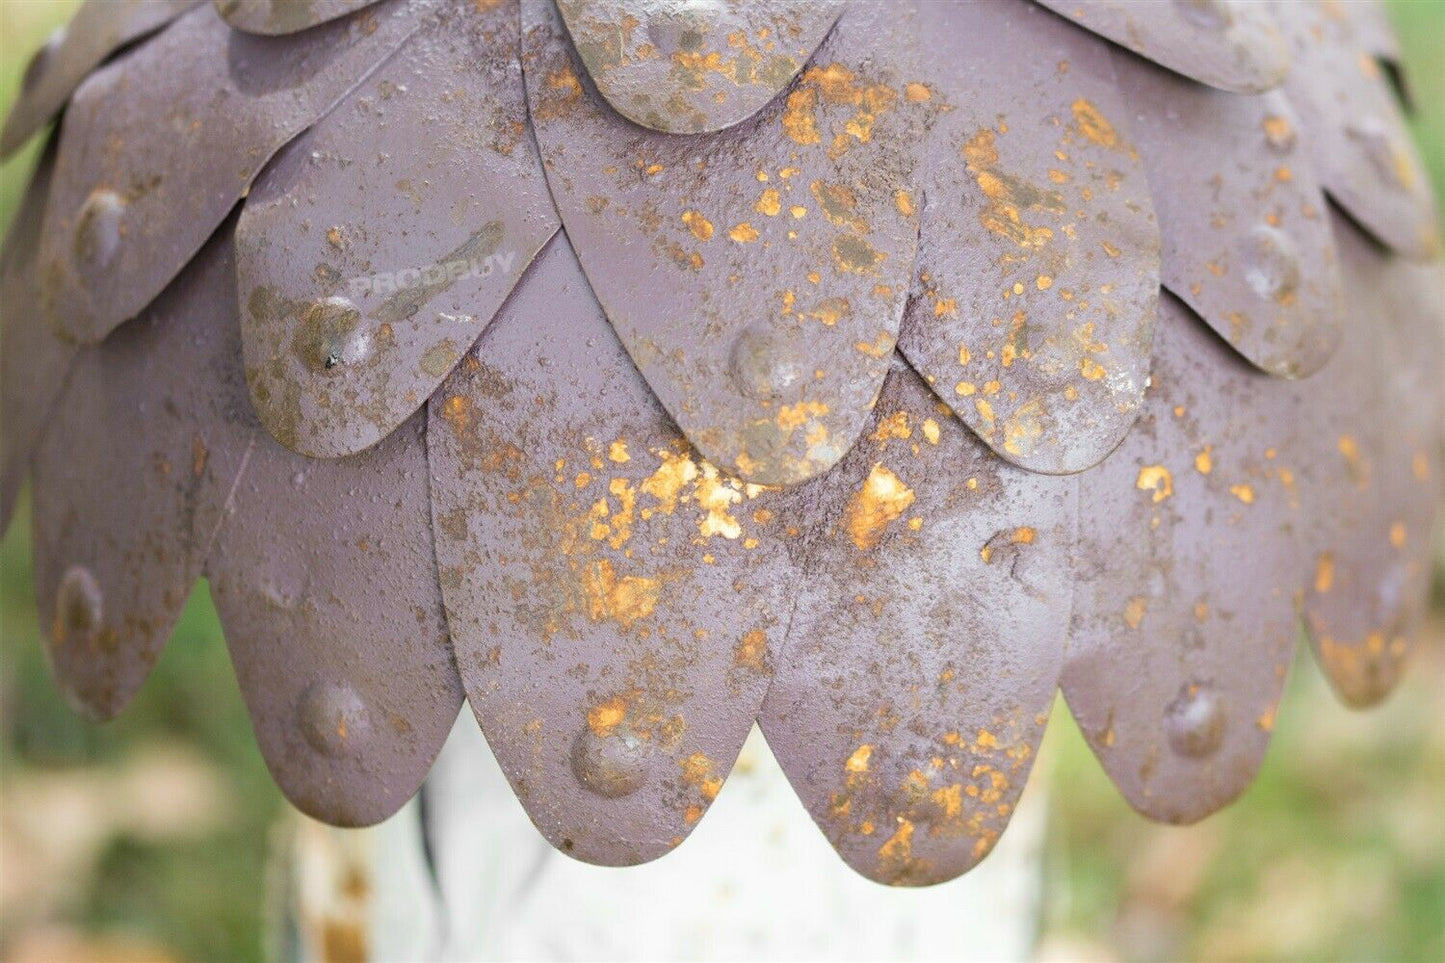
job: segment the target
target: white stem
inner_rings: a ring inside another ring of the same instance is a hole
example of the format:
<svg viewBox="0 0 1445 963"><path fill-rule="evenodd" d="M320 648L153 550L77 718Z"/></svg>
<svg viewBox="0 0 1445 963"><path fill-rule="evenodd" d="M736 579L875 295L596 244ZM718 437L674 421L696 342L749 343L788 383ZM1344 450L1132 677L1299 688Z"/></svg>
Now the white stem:
<svg viewBox="0 0 1445 963"><path fill-rule="evenodd" d="M960 879L924 890L883 888L856 875L836 856L799 803L760 734L754 730L730 779L692 836L676 852L645 866L623 869L587 866L554 851L531 826L469 714L464 712L428 779L424 794L386 823L366 831L334 830L301 818L290 847L290 940L283 956L307 960L345 959L356 949L377 960L801 960L904 959L1017 960L1029 957L1039 930L1042 851L1047 801L1037 772L1007 832L983 865ZM423 841L423 825L432 849L429 861Z"/></svg>

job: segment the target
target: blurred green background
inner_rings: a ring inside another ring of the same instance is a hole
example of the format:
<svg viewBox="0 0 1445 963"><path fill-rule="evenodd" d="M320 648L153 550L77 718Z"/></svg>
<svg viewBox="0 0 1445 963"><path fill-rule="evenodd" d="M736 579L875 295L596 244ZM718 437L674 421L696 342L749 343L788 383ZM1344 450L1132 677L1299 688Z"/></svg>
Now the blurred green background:
<svg viewBox="0 0 1445 963"><path fill-rule="evenodd" d="M1055 771L1042 958L1054 960L1286 959L1445 960L1445 634L1438 604L1412 671L1398 693L1380 710L1358 715L1337 705L1304 649L1290 682L1271 753L1255 786L1236 805L1192 828L1159 827L1133 814L1111 788L1061 704L1041 758ZM264 892L273 824L283 805L257 752L206 588L198 587L163 658L133 706L114 722L96 727L71 714L47 677L34 608L27 508L23 505L0 549L0 960L248 960L262 957ZM1397 0L1389 5L1406 49L1409 79L1420 107L1415 126L1440 197L1445 193L1445 2ZM7 110L30 51L73 10L73 0L0 0L0 106ZM0 167L0 224L9 224L35 160L33 146Z"/></svg>

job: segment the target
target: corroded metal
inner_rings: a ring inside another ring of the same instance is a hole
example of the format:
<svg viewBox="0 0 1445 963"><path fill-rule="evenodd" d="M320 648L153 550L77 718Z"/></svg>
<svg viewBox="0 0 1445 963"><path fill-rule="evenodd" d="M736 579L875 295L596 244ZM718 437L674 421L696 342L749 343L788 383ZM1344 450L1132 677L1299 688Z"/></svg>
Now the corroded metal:
<svg viewBox="0 0 1445 963"><path fill-rule="evenodd" d="M1290 66L1287 48L1265 4L1250 0L1159 0L1153 2L1130 0L1036 0L1043 5L1130 50L1195 81L1232 92L1257 93L1274 88L1284 79Z"/></svg>
<svg viewBox="0 0 1445 963"><path fill-rule="evenodd" d="M286 451L259 430L205 569L260 749L278 785L293 805L333 825L365 826L389 816L416 792L463 704L433 559L423 416L419 413L376 447L348 459L314 460Z"/></svg>
<svg viewBox="0 0 1445 963"><path fill-rule="evenodd" d="M31 59L21 79L21 87L0 134L0 157L7 157L59 113L79 84L99 65L118 50L155 31L196 4L201 0L86 0L68 24L56 30Z"/></svg>
<svg viewBox="0 0 1445 963"><path fill-rule="evenodd" d="M1128 110L1116 88L1108 49L1044 11L1024 4L923 4L921 30L951 51L927 62L927 91L948 106L931 133L915 297L900 348L945 402L1001 456L1025 468L1057 474L1083 470L1103 459L1129 430L1147 380L1158 285L1158 239L1145 175L1127 129Z"/></svg>
<svg viewBox="0 0 1445 963"><path fill-rule="evenodd" d="M805 480L833 466L857 437L889 364L907 291L917 234L913 175L919 131L930 108L892 63L871 57L880 36L898 28L899 10L887 4L862 3L851 6L796 85L748 124L715 135L702 152L694 139L640 131L589 93L550 4L529 0L523 4L524 59L532 121L564 224L609 318L647 382L696 448L719 467L754 483L783 484Z"/></svg>
<svg viewBox="0 0 1445 963"><path fill-rule="evenodd" d="M0 424L0 533L7 528L21 487L29 470L30 455L64 385L76 351L75 346L56 337L37 312L38 293L35 274L36 250L53 167L56 138L51 136L0 250Z"/></svg>
<svg viewBox="0 0 1445 963"><path fill-rule="evenodd" d="M459 667L472 708L511 783L538 828L558 849L590 862L624 866L658 857L680 843L706 811L729 772L763 698L781 647L794 590L774 510L777 494L729 478L695 453L654 398L609 327L566 238L561 235L546 249L477 346L431 401L428 433L438 562Z"/></svg>
<svg viewBox="0 0 1445 963"><path fill-rule="evenodd" d="M1342 309L1339 274L1323 194L1299 135L1299 121L1282 92L1245 96L1215 91L1179 77L1132 56L1119 53L1114 60L1135 120L1133 127L1152 191L1162 239L1161 274L1163 283L1251 362L1273 375L1296 378L1312 375L1331 357L1339 341Z"/></svg>
<svg viewBox="0 0 1445 963"><path fill-rule="evenodd" d="M383 3L356 16L290 37L259 38L233 32L207 4L191 12L134 53L97 71L79 88L66 114L40 248L41 308L56 331L83 343L94 343L146 306L189 260L230 211L269 157L344 95L416 27L416 3ZM163 136L153 130L161 117L167 118Z"/></svg>
<svg viewBox="0 0 1445 963"><path fill-rule="evenodd" d="M1441 293L1445 284L1438 265L1419 266L1385 254L1343 217L1333 218L1341 253L1349 305L1344 342L1336 361L1299 387L1307 402L1303 416L1313 448L1302 473L1301 499L1305 507L1311 567L1304 599L1305 624L1319 662L1345 702L1358 706L1373 705L1394 689L1412 649L1429 594L1432 534L1441 496L1442 379L1445 351Z"/></svg>
<svg viewBox="0 0 1445 963"><path fill-rule="evenodd" d="M213 0L217 13L232 27L248 33L266 35L282 35L301 31L335 19L376 2L376 0Z"/></svg>
<svg viewBox="0 0 1445 963"><path fill-rule="evenodd" d="M223 517L224 504L246 460L254 430L238 360L239 338L234 301L234 262L229 230L223 230L145 313L96 347L82 348L34 457L33 520L36 592L50 665L71 703L88 716L107 719L121 710L140 687L164 646L198 576Z"/></svg>
<svg viewBox="0 0 1445 963"><path fill-rule="evenodd" d="M767 0L732 0L726 3L660 3L655 0L558 0L557 7L581 60L600 94L618 113L640 125L666 133L696 133L718 131L748 119L782 91L810 59L844 7L842 0L814 0L808 3L778 3Z"/></svg>
<svg viewBox="0 0 1445 963"><path fill-rule="evenodd" d="M1062 690L1090 746L1130 804L1152 818L1173 822L1196 821L1237 797L1253 779L1268 745L1297 634L1295 600L1306 566L1297 535L1302 509L1293 494L1298 404L1294 383L1267 377L1235 355L1177 300L1162 297L1153 383L1135 430L1103 465L1079 476L1080 526L1075 554L1075 609Z"/></svg>
<svg viewBox="0 0 1445 963"><path fill-rule="evenodd" d="M880 882L920 886L949 879L969 869L991 850L1010 817L1028 774L1054 698L1066 640L1071 596L1069 551L1075 528L1075 479L1029 473L999 459L936 399L915 371L896 361L864 437L829 475L788 492L778 516L796 535L796 611L760 723L779 761L820 828L854 870Z"/></svg>
<svg viewBox="0 0 1445 963"><path fill-rule="evenodd" d="M502 3L482 13L469 6L448 7L313 129L284 149L256 184L236 232L243 338L251 396L266 428L285 446L310 457L335 457L354 453L378 441L420 407L476 339L541 245L557 230L557 219L526 122L515 3Z"/></svg>
<svg viewBox="0 0 1445 963"><path fill-rule="evenodd" d="M1351 217L1379 240L1410 258L1429 259L1439 253L1439 222L1429 178L1404 121L1402 111L1381 64L1354 33L1351 21L1327 4L1275 2L1272 7L1290 43L1294 65L1283 88L1299 115L1302 130L1320 181Z"/></svg>
<svg viewBox="0 0 1445 963"><path fill-rule="evenodd" d="M37 590L55 674L83 713L113 715L142 681L199 572L208 575L263 754L289 798L315 817L350 826L386 818L419 786L466 693L526 810L554 845L584 860L616 865L656 858L678 845L708 809L756 717L821 830L855 869L882 882L925 885L966 871L1007 826L1060 679L1086 737L1131 804L1158 820L1196 820L1243 791L1267 746L1300 615L1341 698L1367 705L1396 684L1424 605L1445 417L1439 266L1408 263L1436 250L1435 211L1399 115L1396 44L1375 5L1279 5L1296 66L1281 91L1242 95L1277 82L1285 60L1262 4L1089 2L1011 3L729 3L386 0L257 4L224 1L192 11L81 83L0 255L0 510L34 465ZM13 129L44 122L87 70L185 4L92 5L37 64Z"/></svg>

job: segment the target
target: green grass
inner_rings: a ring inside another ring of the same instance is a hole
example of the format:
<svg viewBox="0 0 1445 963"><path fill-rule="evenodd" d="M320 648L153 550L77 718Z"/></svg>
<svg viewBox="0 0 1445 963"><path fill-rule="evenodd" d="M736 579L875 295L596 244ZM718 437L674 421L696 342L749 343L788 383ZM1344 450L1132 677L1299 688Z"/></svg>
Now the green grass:
<svg viewBox="0 0 1445 963"><path fill-rule="evenodd" d="M1066 955L1081 947L1132 960L1191 958L1445 960L1445 773L1445 666L1438 632L1401 692L1376 714L1352 715L1334 703L1314 667L1303 656L1288 685L1273 749L1257 782L1237 804L1194 828L1159 827L1130 812L1098 767L1062 705L1043 754L1054 772L1044 950ZM157 748L184 748L203 761L220 790L217 818L190 832L158 833L118 817L54 886L58 896L0 902L0 959L36 926L66 926L85 933L134 937L192 960L248 960L261 958L263 885L270 833L282 805L256 748L207 591L199 586L150 682L119 720L97 727L72 716L47 677L33 605L25 504L0 546L0 750L6 797L31 785L93 796L125 773L167 774L146 761ZM1403 38L1419 112L1414 125L1438 192L1445 190L1445 3L1397 0L1390 5ZM12 100L27 51L67 14L66 0L0 0L0 105ZM23 192L36 149L35 144L0 168L0 224L7 223Z"/></svg>

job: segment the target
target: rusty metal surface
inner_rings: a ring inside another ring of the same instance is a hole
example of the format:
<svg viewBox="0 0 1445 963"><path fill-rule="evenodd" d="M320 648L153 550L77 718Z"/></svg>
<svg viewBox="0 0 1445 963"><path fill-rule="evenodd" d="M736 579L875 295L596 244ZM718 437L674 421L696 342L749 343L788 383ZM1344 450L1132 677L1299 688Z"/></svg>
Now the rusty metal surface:
<svg viewBox="0 0 1445 963"><path fill-rule="evenodd" d="M21 86L0 134L0 157L7 157L60 112L76 88L88 74L119 49L160 28L201 0L87 0L65 26L58 28L32 57L21 79Z"/></svg>
<svg viewBox="0 0 1445 963"><path fill-rule="evenodd" d="M932 109L906 73L876 51L907 49L906 8L868 3L851 5L797 84L748 123L701 141L639 130L601 104L581 74L550 4L528 0L523 6L524 60L531 114L552 191L591 284L640 371L693 444L717 466L755 483L782 484L803 481L834 465L859 434L888 365L906 295L917 234L913 170L921 126Z"/></svg>
<svg viewBox="0 0 1445 963"><path fill-rule="evenodd" d="M428 436L438 563L461 676L486 737L532 820L555 847L587 862L624 866L656 858L679 844L706 811L727 776L763 698L786 630L793 586L773 506L779 495L727 478L690 448L634 368L590 290L565 235L559 235L542 253L474 350L430 401Z"/></svg>
<svg viewBox="0 0 1445 963"><path fill-rule="evenodd" d="M1071 596L1069 553L1075 528L1076 479L1028 473L999 459L937 401L919 376L899 360L895 363L865 436L829 475L787 492L780 518L799 532L793 550L802 574L792 580L797 602L785 649L759 720L770 744L815 821L851 867L878 882L920 886L953 878L988 854L1007 823L1030 770L1052 704L1066 640Z"/></svg>
<svg viewBox="0 0 1445 963"><path fill-rule="evenodd" d="M633 864L670 852L706 813L756 715L816 823L853 868L880 882L926 885L968 870L1003 832L1031 763L1058 680L1101 762L1135 808L1158 820L1200 819L1244 790L1267 745L1301 613L1324 669L1347 703L1373 704L1397 682L1425 601L1445 423L1440 268L1407 262L1435 251L1435 212L1391 87L1396 46L1376 6L1280 5L1296 64L1282 92L1216 94L1168 71L1236 91L1268 88L1283 65L1263 5L1049 1L1066 19L1029 4L682 5L628 0L461 4L391 0L321 23L354 3L222 4L194 10L81 83L0 257L0 510L34 463L37 588L52 666L80 712L113 715L147 675L198 573L208 575L263 754L293 803L336 825L375 823L416 791L466 695L525 807L555 846L590 863ZM154 28L94 4L36 66L16 130L119 45ZM233 31L217 8L264 28L318 25L277 37ZM1163 66L1113 48L1065 21L1072 18ZM1321 187L1349 213L1329 218Z"/></svg>
<svg viewBox="0 0 1445 963"><path fill-rule="evenodd" d="M1251 362L1272 375L1295 378L1313 375L1329 360L1339 342L1342 309L1339 274L1323 194L1306 146L1300 143L1299 122L1286 97L1278 91L1252 96L1223 93L1190 81L1122 52L1114 57L1122 88L1127 92L1136 140L1153 193L1162 242L1161 273L1163 283Z"/></svg>
<svg viewBox="0 0 1445 963"><path fill-rule="evenodd" d="M282 150L248 197L236 236L245 360L254 405L267 429L285 446L303 454L326 458L351 454L377 442L419 408L471 346L539 248L557 230L557 219L526 122L515 3L503 3L481 13L470 6L448 7L321 122Z"/></svg>
<svg viewBox="0 0 1445 963"><path fill-rule="evenodd" d="M1291 46L1293 67L1283 88L1296 110L1319 177L1330 195L1363 227L1386 245L1412 258L1429 259L1439 253L1439 222L1430 182L1385 71L1353 32L1351 21L1325 3L1276 3L1271 6Z"/></svg>
<svg viewBox="0 0 1445 963"><path fill-rule="evenodd" d="M591 80L612 108L635 123L662 132L683 134L717 131L748 119L782 91L809 60L844 8L842 0L817 0L807 3L779 3L774 0L733 0L727 3L669 3L656 0L558 0L560 15Z"/></svg>
<svg viewBox="0 0 1445 963"><path fill-rule="evenodd" d="M424 418L420 413L372 449L347 459L317 461L286 451L259 430L205 569L260 749L280 788L298 809L334 825L369 825L390 815L415 793L463 704L436 577L429 510Z"/></svg>
<svg viewBox="0 0 1445 963"><path fill-rule="evenodd" d="M98 346L81 349L33 460L33 522L36 594L52 670L71 704L91 718L111 718L129 702L158 658L201 570L230 490L244 463L253 433L238 357L239 341L234 302L234 265L228 223L148 311Z"/></svg>
<svg viewBox="0 0 1445 963"><path fill-rule="evenodd" d="M1414 265L1383 251L1338 214L1333 221L1341 252L1349 309L1342 348L1335 362L1301 387L1307 402L1305 417L1313 447L1302 477L1301 497L1310 523L1305 532L1312 562L1304 602L1305 624L1319 662L1344 701L1357 707L1375 704L1395 688L1410 654L1428 598L1433 526L1441 498L1442 368L1445 364L1441 294L1445 286L1439 267Z"/></svg>
<svg viewBox="0 0 1445 963"><path fill-rule="evenodd" d="M1002 457L1026 468L1051 473L1079 472L1105 458L1132 425L1148 374L1158 280L1159 241L1144 172L1127 130L1128 111L1116 87L1108 48L1038 8L1022 4L927 4L922 6L924 35L946 39L952 53L929 59L925 77L936 98L950 106L932 130L915 293L900 348L946 403Z"/></svg>
<svg viewBox="0 0 1445 963"><path fill-rule="evenodd" d="M49 325L81 343L95 343L150 302L190 259L234 205L270 156L343 96L415 29L417 1L380 4L355 16L292 37L260 38L232 31L208 4L195 9L134 53L96 72L78 89L64 118L53 185L40 245L41 304Z"/></svg>
<svg viewBox="0 0 1445 963"><path fill-rule="evenodd" d="M21 486L28 474L31 454L67 378L76 350L74 346L58 339L43 322L35 308L38 297L35 275L36 250L53 166L56 138L51 136L0 249L0 427L0 533L8 528Z"/></svg>
<svg viewBox="0 0 1445 963"><path fill-rule="evenodd" d="M1297 633L1296 598L1308 565L1296 534L1303 518L1295 487L1300 462L1298 383L1269 377L1248 366L1176 299L1162 297L1153 382L1138 424L1106 463L1079 477L1081 506L1073 626L1061 688L1090 746L1130 804L1150 818L1179 823L1200 819L1237 797L1255 776L1269 741Z"/></svg>
<svg viewBox="0 0 1445 963"><path fill-rule="evenodd" d="M330 21L374 3L377 0L213 0L217 13L232 27L250 33L264 35L282 35L297 32Z"/></svg>
<svg viewBox="0 0 1445 963"><path fill-rule="evenodd" d="M1046 7L1096 33L1181 75L1228 92L1258 93L1278 86L1291 67L1286 45L1266 5L1255 0L1101 0L1035 0Z"/></svg>

